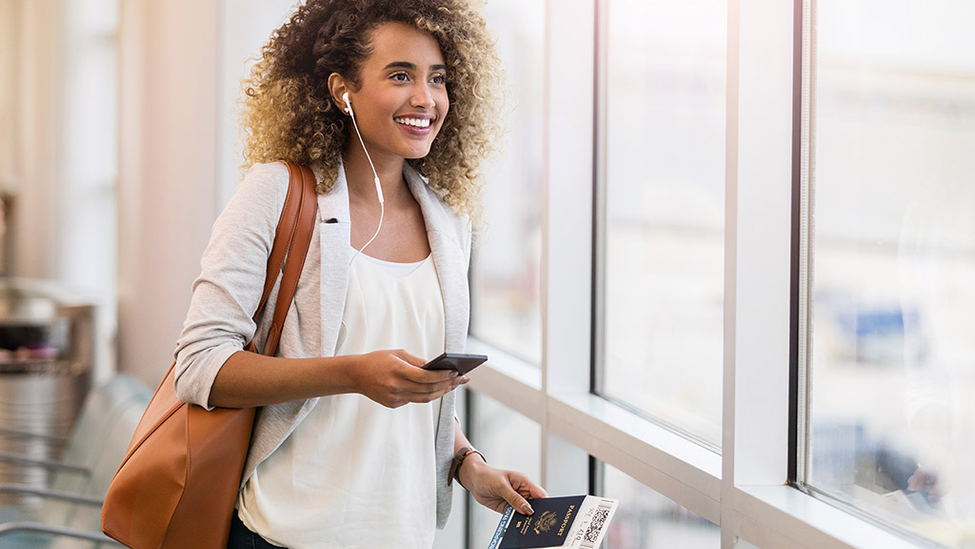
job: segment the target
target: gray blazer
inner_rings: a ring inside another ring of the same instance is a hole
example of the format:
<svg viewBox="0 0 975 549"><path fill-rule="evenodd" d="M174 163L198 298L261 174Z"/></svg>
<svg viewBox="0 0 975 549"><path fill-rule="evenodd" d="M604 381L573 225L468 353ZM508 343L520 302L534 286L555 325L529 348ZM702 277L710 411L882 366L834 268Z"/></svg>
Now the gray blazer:
<svg viewBox="0 0 975 549"><path fill-rule="evenodd" d="M268 301L268 313L254 323L252 317L260 299L273 237L288 187L288 170L280 163L254 165L212 227L210 240L201 261L201 273L194 283L190 307L176 347L176 393L181 400L210 408L209 398L214 379L225 361L253 338L258 349L262 348L270 323L279 283L274 287ZM334 356L344 310L352 255L348 187L342 168L332 191L318 197L318 219L294 300L282 330L277 356L295 358ZM449 352L463 352L468 329L470 304L467 274L470 254L470 226L467 219L456 215L408 164L403 173L412 193L420 205L425 222L432 256L440 281L445 311L445 349ZM259 410L241 485L248 479L258 465L272 453L315 406L319 398L269 405ZM437 527L443 529L450 511L452 493L446 482L454 446L454 392L445 394L436 434L437 484Z"/></svg>

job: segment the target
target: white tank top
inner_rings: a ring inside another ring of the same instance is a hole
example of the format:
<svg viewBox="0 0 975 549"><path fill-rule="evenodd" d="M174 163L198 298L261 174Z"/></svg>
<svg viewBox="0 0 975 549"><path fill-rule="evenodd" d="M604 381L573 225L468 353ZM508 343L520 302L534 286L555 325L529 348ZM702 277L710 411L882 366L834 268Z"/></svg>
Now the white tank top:
<svg viewBox="0 0 975 549"><path fill-rule="evenodd" d="M260 464L238 497L239 516L246 526L272 543L294 549L373 548L431 548L436 528L435 430L440 412L440 400L425 404L413 403L391 410L358 393L321 397L313 410L271 456ZM445 335L443 301L437 273L431 257L417 264L390 264L361 254L351 265L349 288L336 352L337 356L400 348L428 360L443 352Z"/></svg>

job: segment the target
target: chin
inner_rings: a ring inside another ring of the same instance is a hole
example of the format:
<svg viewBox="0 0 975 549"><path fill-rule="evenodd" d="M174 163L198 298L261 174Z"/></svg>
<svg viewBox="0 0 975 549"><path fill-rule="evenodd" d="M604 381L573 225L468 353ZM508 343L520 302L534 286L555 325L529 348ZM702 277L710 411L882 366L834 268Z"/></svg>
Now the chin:
<svg viewBox="0 0 975 549"><path fill-rule="evenodd" d="M432 147L428 147L423 150L416 150L412 151L403 157L410 160L416 160L424 158L429 155L430 151Z"/></svg>

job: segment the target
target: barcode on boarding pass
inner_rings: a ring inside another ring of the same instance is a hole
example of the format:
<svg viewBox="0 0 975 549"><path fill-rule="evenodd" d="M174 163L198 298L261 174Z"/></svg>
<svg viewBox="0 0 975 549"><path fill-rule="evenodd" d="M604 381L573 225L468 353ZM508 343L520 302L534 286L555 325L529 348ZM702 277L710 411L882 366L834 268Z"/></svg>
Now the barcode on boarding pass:
<svg viewBox="0 0 975 549"><path fill-rule="evenodd" d="M582 535L582 539L579 547L583 549L594 549L601 538L602 531L613 508L611 502L601 501L593 514L590 522L586 530Z"/></svg>

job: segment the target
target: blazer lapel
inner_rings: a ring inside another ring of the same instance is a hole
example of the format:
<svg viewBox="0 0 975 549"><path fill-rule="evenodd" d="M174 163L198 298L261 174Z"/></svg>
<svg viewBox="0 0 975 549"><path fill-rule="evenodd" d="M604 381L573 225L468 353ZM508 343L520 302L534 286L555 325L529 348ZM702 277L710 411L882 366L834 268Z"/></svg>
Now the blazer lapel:
<svg viewBox="0 0 975 549"><path fill-rule="evenodd" d="M417 172L407 164L404 173L413 194L420 206L423 214L432 256L438 275L443 296L445 328L445 352L462 352L466 344L470 309L468 288L466 256L462 247L453 236L460 222Z"/></svg>
<svg viewBox="0 0 975 549"><path fill-rule="evenodd" d="M348 288L349 270L351 258L351 229L348 188L344 170L340 163L336 182L331 191L318 197L320 217L319 221L321 254L321 288L322 354L330 357L335 354Z"/></svg>

